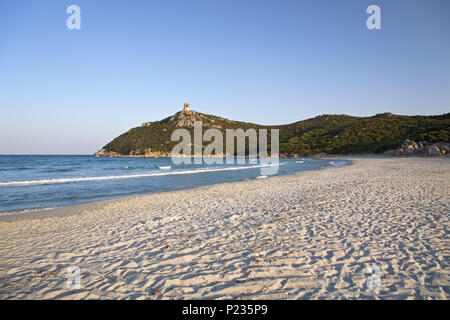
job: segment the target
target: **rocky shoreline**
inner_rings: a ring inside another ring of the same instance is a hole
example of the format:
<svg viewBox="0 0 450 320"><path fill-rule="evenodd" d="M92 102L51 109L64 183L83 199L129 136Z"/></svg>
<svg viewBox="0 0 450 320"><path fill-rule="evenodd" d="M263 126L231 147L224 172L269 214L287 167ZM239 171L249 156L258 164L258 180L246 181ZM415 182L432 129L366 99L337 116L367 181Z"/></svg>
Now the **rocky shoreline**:
<svg viewBox="0 0 450 320"><path fill-rule="evenodd" d="M388 150L383 154L398 156L426 156L431 157L449 155L450 153L450 143L443 142L431 143L425 141L421 141L417 142L406 139L403 143L400 148L393 150Z"/></svg>
<svg viewBox="0 0 450 320"><path fill-rule="evenodd" d="M165 157L171 157L171 153L169 152L157 151L153 151L150 149L147 150L143 153L139 153L132 151L131 153L127 154L123 154L113 151L109 151L103 148L102 149L95 153L94 156L99 157L150 157L154 158Z"/></svg>
<svg viewBox="0 0 450 320"><path fill-rule="evenodd" d="M429 143L425 141L416 142L408 139L397 149L384 151L384 155L401 156L419 156L429 157L448 156L450 153L450 143L443 142L433 143ZM170 152L147 150L144 153L140 152L132 152L128 154L123 154L113 151L109 151L103 148L93 155L97 157L138 157L161 158L170 158L171 154ZM334 156L343 156L341 155L321 153L308 155L288 153L280 153L278 158L300 158L305 157L318 158ZM226 157L225 153L213 156L214 157Z"/></svg>

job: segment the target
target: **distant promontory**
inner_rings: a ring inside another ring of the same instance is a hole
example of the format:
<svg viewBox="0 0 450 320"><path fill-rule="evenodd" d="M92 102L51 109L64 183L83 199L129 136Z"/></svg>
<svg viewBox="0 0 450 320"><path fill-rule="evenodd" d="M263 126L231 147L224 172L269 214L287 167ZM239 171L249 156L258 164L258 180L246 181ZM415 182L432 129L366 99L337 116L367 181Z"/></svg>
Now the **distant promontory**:
<svg viewBox="0 0 450 320"><path fill-rule="evenodd" d="M145 157L169 157L172 149L178 142L171 140L171 133L178 128L184 128L193 132L194 121L202 121L203 129L215 128L221 130L224 135L226 129L279 129L280 147L280 157L293 157L314 156L320 154L338 155L388 153L399 155L437 155L448 154L448 149L450 138L450 113L433 116L406 116L389 113L378 114L370 117L358 117L346 115L323 115L289 124L269 126L230 120L220 117L191 110L189 105L185 104L184 109L171 116L160 121L145 122L139 127L133 128L114 139L97 152L94 156L111 156L122 157L126 156ZM408 140L412 143L410 147L406 146Z"/></svg>

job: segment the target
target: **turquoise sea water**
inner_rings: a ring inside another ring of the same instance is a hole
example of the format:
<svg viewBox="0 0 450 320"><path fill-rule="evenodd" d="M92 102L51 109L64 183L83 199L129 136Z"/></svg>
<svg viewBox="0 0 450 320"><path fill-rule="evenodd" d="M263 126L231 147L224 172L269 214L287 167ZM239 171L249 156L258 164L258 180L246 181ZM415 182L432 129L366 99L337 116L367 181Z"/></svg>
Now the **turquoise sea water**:
<svg viewBox="0 0 450 320"><path fill-rule="evenodd" d="M8 214L36 209L51 208L131 195L160 192L192 188L220 183L249 180L262 177L260 165L248 164L248 160L245 165L207 164L197 165L191 164L173 165L171 158L99 158L91 156L37 156L1 155L0 160L0 214ZM282 175L346 165L348 161L339 160L309 159L280 159L280 165L277 175Z"/></svg>

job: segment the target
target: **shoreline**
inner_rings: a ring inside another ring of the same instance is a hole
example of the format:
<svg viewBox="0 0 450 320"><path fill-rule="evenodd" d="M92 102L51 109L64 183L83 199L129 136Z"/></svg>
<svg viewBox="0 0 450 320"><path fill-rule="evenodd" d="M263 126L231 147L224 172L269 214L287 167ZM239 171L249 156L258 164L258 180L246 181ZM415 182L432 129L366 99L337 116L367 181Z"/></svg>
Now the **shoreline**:
<svg viewBox="0 0 450 320"><path fill-rule="evenodd" d="M48 208L34 208L17 210L17 212L12 212L8 211L4 212L0 212L0 223L5 222L10 222L25 219L39 219L51 216L64 216L78 214L84 211L98 208L112 201L143 196L187 190L192 190L206 188L216 185L225 184L241 183L250 181L252 180L246 181L221 182L199 187L176 190L157 192L144 193L138 194L121 196L98 200L96 200L63 206ZM338 167L332 167L328 168L302 171L290 174L277 175L264 177L265 179L277 177L295 175L315 171L319 171L340 168ZM349 163L342 166L346 166L353 165L352 160L346 159L342 159L349 162ZM332 160L341 160L335 157L324 158L321 159Z"/></svg>
<svg viewBox="0 0 450 320"><path fill-rule="evenodd" d="M198 188L135 196L98 202L96 206L63 211L66 215L46 216L42 219L22 219L0 224L0 299L311 299L448 299L450 283L450 240L448 236L449 220L450 159L385 158L380 159L355 159L353 165L255 180L220 184ZM67 274L66 269L71 264L81 268L82 288L70 291L66 286ZM380 268L381 288L373 289L367 288L367 267L373 263Z"/></svg>

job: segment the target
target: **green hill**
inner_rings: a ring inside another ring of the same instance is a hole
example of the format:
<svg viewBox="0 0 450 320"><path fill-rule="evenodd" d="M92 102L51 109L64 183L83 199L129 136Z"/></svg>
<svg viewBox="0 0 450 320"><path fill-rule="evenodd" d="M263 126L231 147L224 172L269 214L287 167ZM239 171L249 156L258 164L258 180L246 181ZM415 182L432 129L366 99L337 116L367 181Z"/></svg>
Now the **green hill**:
<svg viewBox="0 0 450 320"><path fill-rule="evenodd" d="M336 154L353 154L380 153L390 149L398 148L405 139L433 142L450 142L450 113L436 116L404 116L388 113L380 114L370 117L356 117L345 115L323 115L289 124L274 126L266 126L244 122L234 121L190 110L188 111L181 111L168 118L158 121L145 123L140 127L134 128L116 138L102 148L96 155L101 156L169 156L172 149L178 142L170 142L173 129L184 128L190 131L193 137L193 121L203 121L203 131L214 127L222 131L225 138L225 129L272 128L279 128L280 138L280 154L287 156L297 155L307 156L319 153Z"/></svg>

